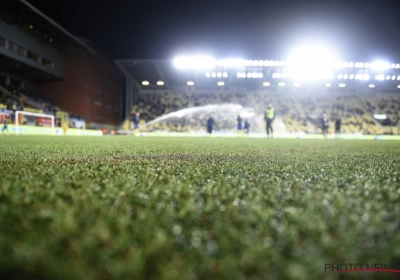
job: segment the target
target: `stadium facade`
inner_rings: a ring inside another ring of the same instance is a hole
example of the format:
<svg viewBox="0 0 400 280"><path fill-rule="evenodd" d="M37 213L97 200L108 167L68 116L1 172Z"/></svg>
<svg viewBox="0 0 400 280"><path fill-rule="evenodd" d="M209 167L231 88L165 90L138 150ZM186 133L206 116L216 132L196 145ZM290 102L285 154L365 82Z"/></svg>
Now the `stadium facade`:
<svg viewBox="0 0 400 280"><path fill-rule="evenodd" d="M114 127L120 123L122 117L121 104L121 98L123 90L123 76L112 60L89 41L74 35L69 32L24 0L12 1L0 0L0 82L4 91L7 91L5 98L0 103L6 103L10 96L6 95L17 91L19 95L10 97L17 99L23 96L29 96L29 101L38 100L36 110L42 111L40 103L50 103L73 116L77 115L86 122L86 127L95 128L101 128L105 126ZM7 108L7 103L2 105Z"/></svg>

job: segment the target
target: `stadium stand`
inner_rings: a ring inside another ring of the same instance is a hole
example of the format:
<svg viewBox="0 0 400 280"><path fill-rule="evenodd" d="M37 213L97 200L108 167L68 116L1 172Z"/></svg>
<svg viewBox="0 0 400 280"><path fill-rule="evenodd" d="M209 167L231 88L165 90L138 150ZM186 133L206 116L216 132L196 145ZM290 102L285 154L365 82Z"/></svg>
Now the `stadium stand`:
<svg viewBox="0 0 400 280"><path fill-rule="evenodd" d="M318 117L325 112L331 121L331 132L333 132L334 120L339 117L342 121L342 133L383 134L398 134L397 120L400 107L400 94L377 92L373 93L335 92L325 92L309 97L306 92L286 93L274 91L264 92L260 91L248 93L223 92L216 94L212 91L198 93L188 92L177 93L167 92L163 93L157 92L142 93L138 97L137 104L132 108L132 113L141 112L143 130L156 131L154 130L177 131L200 130L205 128L206 115L201 115L197 120L193 120L189 123L182 123L178 125L161 122L148 127L143 127L144 123L155 119L166 114L186 108L215 104L239 104L244 107L253 108L256 113L262 116L268 102L274 103L277 113L277 118L283 122L287 132L320 133ZM217 123L216 130L219 122L221 127L231 127L233 131L235 127L234 120L219 119ZM376 114L387 114L387 123L382 123L372 117ZM123 129L129 129L129 120L123 123ZM264 127L252 128L263 132Z"/></svg>

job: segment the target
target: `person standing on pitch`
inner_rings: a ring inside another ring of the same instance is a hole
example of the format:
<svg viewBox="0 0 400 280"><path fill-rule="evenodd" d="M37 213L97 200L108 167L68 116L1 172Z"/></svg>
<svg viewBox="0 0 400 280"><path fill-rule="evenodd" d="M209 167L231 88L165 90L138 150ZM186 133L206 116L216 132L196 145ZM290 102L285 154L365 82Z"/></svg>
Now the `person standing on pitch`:
<svg viewBox="0 0 400 280"><path fill-rule="evenodd" d="M245 120L244 126L244 130L245 134L249 134L250 125L248 121L249 120Z"/></svg>
<svg viewBox="0 0 400 280"><path fill-rule="evenodd" d="M207 132L210 136L212 133L213 127L215 124L214 119L210 116L207 121Z"/></svg>
<svg viewBox="0 0 400 280"><path fill-rule="evenodd" d="M238 115L237 118L237 123L238 137L241 137L243 134L243 132L242 119L240 115Z"/></svg>
<svg viewBox="0 0 400 280"><path fill-rule="evenodd" d="M341 119L338 117L335 121L335 138L339 138L340 140L341 123Z"/></svg>
<svg viewBox="0 0 400 280"><path fill-rule="evenodd" d="M324 113L322 116L321 122L321 126L323 133L324 137L327 138L329 125L329 121L326 114Z"/></svg>
<svg viewBox="0 0 400 280"><path fill-rule="evenodd" d="M267 136L269 139L269 134L271 130L271 136L273 139L273 129L272 124L275 118L275 109L270 102L268 105L268 107L265 111L265 118L264 118L266 122L266 126Z"/></svg>
<svg viewBox="0 0 400 280"><path fill-rule="evenodd" d="M3 127L2 132L3 134L6 129L8 133L7 119L5 117L3 121Z"/></svg>
<svg viewBox="0 0 400 280"><path fill-rule="evenodd" d="M135 129L134 133L137 134L139 129L140 118L140 114L138 111L134 117L133 121L134 125L134 131Z"/></svg>

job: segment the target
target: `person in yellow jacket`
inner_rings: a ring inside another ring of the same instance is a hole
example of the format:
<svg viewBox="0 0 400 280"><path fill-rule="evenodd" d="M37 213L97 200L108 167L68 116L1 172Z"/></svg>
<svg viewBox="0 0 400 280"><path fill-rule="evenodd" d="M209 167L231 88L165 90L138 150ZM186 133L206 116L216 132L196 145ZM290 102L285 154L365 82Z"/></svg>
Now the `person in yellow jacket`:
<svg viewBox="0 0 400 280"><path fill-rule="evenodd" d="M273 129L272 124L275 118L275 109L270 102L268 105L268 107L265 111L265 118L264 118L266 122L266 127L267 135L268 139L271 131L271 137L273 137Z"/></svg>

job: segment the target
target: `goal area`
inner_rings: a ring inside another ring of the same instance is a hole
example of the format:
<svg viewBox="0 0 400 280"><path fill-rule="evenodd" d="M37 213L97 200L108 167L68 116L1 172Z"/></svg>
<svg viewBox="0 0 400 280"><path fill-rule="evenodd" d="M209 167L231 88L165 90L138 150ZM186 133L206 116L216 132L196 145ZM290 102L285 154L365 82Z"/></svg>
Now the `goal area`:
<svg viewBox="0 0 400 280"><path fill-rule="evenodd" d="M19 135L21 126L27 125L36 126L47 127L51 127L51 134L55 135L55 116L53 115L47 114L37 113L22 111L15 111L15 133Z"/></svg>

